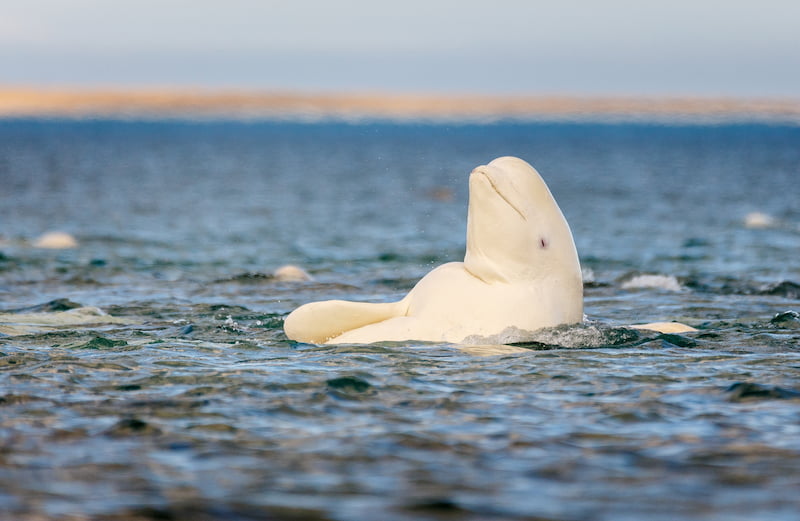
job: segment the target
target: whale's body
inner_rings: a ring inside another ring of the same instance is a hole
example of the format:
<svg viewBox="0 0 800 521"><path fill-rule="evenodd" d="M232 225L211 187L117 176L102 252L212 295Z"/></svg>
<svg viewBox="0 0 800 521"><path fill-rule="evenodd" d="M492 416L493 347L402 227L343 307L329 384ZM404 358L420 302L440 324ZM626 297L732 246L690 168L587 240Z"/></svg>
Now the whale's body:
<svg viewBox="0 0 800 521"><path fill-rule="evenodd" d="M475 169L470 175L470 192L467 229L467 247L464 262L453 262L439 266L422 278L406 297L395 303L365 303L336 300L310 303L297 308L285 319L284 328L289 339L318 344L359 343L408 340L461 343L497 335L511 327L526 333L543 328L581 322L583 318L582 278L577 252L567 222L545 183L536 170L523 160L511 157L503 157Z"/></svg>

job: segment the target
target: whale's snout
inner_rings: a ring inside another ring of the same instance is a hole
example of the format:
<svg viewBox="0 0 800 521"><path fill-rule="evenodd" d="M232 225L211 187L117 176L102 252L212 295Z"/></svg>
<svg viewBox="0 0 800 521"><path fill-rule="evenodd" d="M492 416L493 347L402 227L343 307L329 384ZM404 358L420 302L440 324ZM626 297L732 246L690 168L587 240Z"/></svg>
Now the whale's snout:
<svg viewBox="0 0 800 521"><path fill-rule="evenodd" d="M506 192L501 186L503 182L502 174L498 174L491 165L483 165L473 170L470 175L470 192L476 191L483 194L484 197L495 198L503 201L509 207L515 211L523 220L527 220L526 216L519 204L515 204Z"/></svg>
<svg viewBox="0 0 800 521"><path fill-rule="evenodd" d="M480 174L486 174L486 170L487 166L486 165L482 165L473 169L470 173L470 177Z"/></svg>

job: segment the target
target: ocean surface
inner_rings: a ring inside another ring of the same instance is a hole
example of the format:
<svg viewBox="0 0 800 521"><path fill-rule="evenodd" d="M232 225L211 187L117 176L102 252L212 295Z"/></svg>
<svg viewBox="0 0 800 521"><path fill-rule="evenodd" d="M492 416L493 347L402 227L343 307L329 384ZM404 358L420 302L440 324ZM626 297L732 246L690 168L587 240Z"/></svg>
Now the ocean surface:
<svg viewBox="0 0 800 521"><path fill-rule="evenodd" d="M797 520L800 500L800 127L763 124L577 122L468 124L5 120L0 129L0 520L206 520L217 519L404 520ZM521 156L540 170L571 226L585 276L585 324L540 332L536 341L520 346L459 347L420 343L320 346L289 342L281 330L284 317L301 303L330 298L383 301L400 298L435 265L464 258L468 173L476 166L503 155ZM674 320L693 325L698 332L660 335L624 328L626 324ZM53 250L33 246L48 231L66 231L78 241L78 248ZM301 266L314 279L288 282L271 275L286 263Z"/></svg>

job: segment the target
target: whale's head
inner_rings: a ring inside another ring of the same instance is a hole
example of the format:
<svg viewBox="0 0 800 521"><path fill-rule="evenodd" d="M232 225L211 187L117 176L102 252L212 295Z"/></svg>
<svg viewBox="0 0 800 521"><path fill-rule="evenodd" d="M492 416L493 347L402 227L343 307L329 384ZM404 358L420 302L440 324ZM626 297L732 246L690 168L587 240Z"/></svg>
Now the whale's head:
<svg viewBox="0 0 800 521"><path fill-rule="evenodd" d="M524 280L548 280L582 292L581 272L577 253L569 226L546 184L536 170L526 162L514 157L502 157L472 170L469 181L469 200L465 268L475 276L487 282L514 282Z"/></svg>

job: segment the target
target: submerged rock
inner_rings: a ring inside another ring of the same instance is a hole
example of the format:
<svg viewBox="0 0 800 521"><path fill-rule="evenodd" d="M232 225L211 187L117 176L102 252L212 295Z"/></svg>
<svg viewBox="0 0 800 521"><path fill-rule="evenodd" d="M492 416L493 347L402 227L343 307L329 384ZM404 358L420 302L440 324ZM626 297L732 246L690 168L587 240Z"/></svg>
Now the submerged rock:
<svg viewBox="0 0 800 521"><path fill-rule="evenodd" d="M77 347L87 349L105 349L113 347L122 346L127 345L127 342L123 340L113 340L105 338L106 337L97 336L84 344Z"/></svg>
<svg viewBox="0 0 800 521"><path fill-rule="evenodd" d="M27 307L7 311L13 313L32 313L65 311L82 307L82 304L77 303L65 298L52 300L48 302Z"/></svg>
<svg viewBox="0 0 800 521"><path fill-rule="evenodd" d="M729 400L734 402L759 399L800 399L800 391L782 388L777 386L767 386L755 383L747 382L738 382L733 384L725 391L729 393Z"/></svg>
<svg viewBox="0 0 800 521"><path fill-rule="evenodd" d="M372 389L372 385L363 379L353 376L345 376L327 380L326 384L329 390L333 390L340 394L351 395L364 393Z"/></svg>
<svg viewBox="0 0 800 521"><path fill-rule="evenodd" d="M242 283L249 284L253 283L286 282L293 282L310 281L314 280L310 274L300 267L293 265L285 265L278 268L271 273L249 272L242 273L228 278L219 279L214 282L219 283Z"/></svg>
<svg viewBox="0 0 800 521"><path fill-rule="evenodd" d="M773 317L770 321L771 324L780 328L787 329L800 329L800 313L790 310L785 312L779 313Z"/></svg>
<svg viewBox="0 0 800 521"><path fill-rule="evenodd" d="M800 284L790 281L782 281L782 282L772 285L760 291L760 294L784 297L790 299L796 299L800 298Z"/></svg>
<svg viewBox="0 0 800 521"><path fill-rule="evenodd" d="M135 418L126 418L119 421L105 432L106 436L117 437L124 437L138 435L156 435L161 433L161 430L154 426L142 420Z"/></svg>

